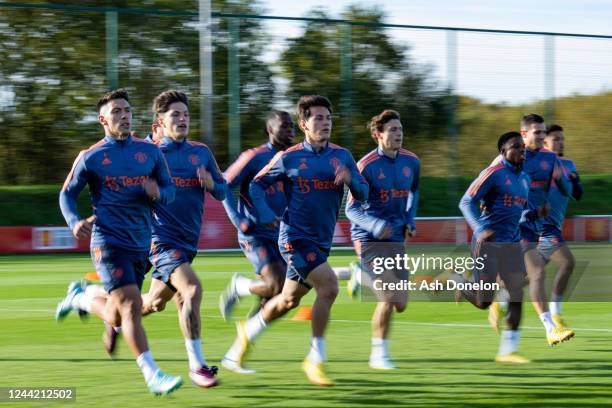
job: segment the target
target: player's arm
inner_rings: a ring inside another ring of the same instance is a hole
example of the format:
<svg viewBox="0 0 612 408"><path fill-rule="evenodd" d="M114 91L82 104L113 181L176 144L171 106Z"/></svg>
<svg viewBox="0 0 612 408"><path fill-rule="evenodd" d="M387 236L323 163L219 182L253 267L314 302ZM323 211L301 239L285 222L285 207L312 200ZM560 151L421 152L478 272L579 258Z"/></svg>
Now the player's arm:
<svg viewBox="0 0 612 408"><path fill-rule="evenodd" d="M248 173L251 161L252 155L247 156L247 152L243 152L235 162L228 168L224 174L227 183L225 197L222 203L228 217L236 229L242 230L244 232L248 231L251 226L251 221L243 214L237 211L237 205L233 195L232 189L233 189L240 185Z"/></svg>
<svg viewBox="0 0 612 408"><path fill-rule="evenodd" d="M251 182L249 186L249 191L252 201L252 203L256 210L258 218L258 223L264 225L274 225L277 221L275 213L271 210L266 201L265 190L277 181L286 179L286 171L284 165L284 152L278 152L272 159L255 177Z"/></svg>
<svg viewBox="0 0 612 408"><path fill-rule="evenodd" d="M569 178L566 174L560 161L559 158L556 158L555 161L552 175L553 179L557 186L562 195L569 197L572 196L572 184Z"/></svg>
<svg viewBox="0 0 612 408"><path fill-rule="evenodd" d="M348 187L351 193L356 200L366 202L369 194L369 184L364 178L359 171L355 162L351 154L347 150L346 168L350 175L347 181L347 177L344 177L344 182Z"/></svg>
<svg viewBox="0 0 612 408"><path fill-rule="evenodd" d="M583 188L580 182L580 178L576 168L572 162L572 170L569 174L568 176L570 181L572 185L572 197L577 201L581 200L583 193Z"/></svg>
<svg viewBox="0 0 612 408"><path fill-rule="evenodd" d="M170 171L164 156L159 148L155 147L155 164L153 169L152 178L149 178L145 184L145 191L151 200L163 204L169 204L175 200L176 187L171 178Z"/></svg>
<svg viewBox="0 0 612 408"><path fill-rule="evenodd" d="M481 201L484 197L495 185L495 175L489 167L480 173L479 177L474 180L461 199L459 205L460 210L477 237L485 231L483 223L479 221L480 214L479 211L479 206Z"/></svg>
<svg viewBox="0 0 612 408"><path fill-rule="evenodd" d="M420 164L421 163L417 161L415 166L413 170L414 172L413 180L412 184L410 188L410 194L409 198L407 202L407 209L405 215L405 224L409 230L409 234L413 235L416 230L416 226L415 219L418 207L419 195Z"/></svg>
<svg viewBox="0 0 612 408"><path fill-rule="evenodd" d="M206 154L208 157L206 168L207 175L205 175L206 180L205 185L207 191L211 193L214 198L220 201L225 199L227 190L226 186L227 184L210 149L206 148ZM200 176L201 171L197 174Z"/></svg>
<svg viewBox="0 0 612 408"><path fill-rule="evenodd" d="M355 199L352 193L349 192L345 209L347 218L354 224L355 224L367 231L377 239L389 238L384 236L385 227L391 227L391 225L384 220L367 213L368 203ZM366 181L370 181L370 173L366 167L363 171L363 176Z"/></svg>
<svg viewBox="0 0 612 408"><path fill-rule="evenodd" d="M81 219L77 207L77 200L80 193L87 183L87 170L85 162L84 152L81 152L76 159L70 172L60 192L59 199L60 208L63 216L67 224L76 238L88 237L91 232L93 220L89 220Z"/></svg>

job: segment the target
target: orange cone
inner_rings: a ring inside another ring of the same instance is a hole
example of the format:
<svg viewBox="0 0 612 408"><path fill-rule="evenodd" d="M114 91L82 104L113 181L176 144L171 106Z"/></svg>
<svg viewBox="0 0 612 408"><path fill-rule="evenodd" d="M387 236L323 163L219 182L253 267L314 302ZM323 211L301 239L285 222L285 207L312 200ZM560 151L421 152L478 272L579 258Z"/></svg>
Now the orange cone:
<svg viewBox="0 0 612 408"><path fill-rule="evenodd" d="M85 274L85 279L89 281L95 282L99 282L100 280L100 278L96 271L92 271L94 272L89 272Z"/></svg>
<svg viewBox="0 0 612 408"><path fill-rule="evenodd" d="M310 306L304 306L300 308L292 319L292 320L297 321L307 321L312 320L312 307Z"/></svg>

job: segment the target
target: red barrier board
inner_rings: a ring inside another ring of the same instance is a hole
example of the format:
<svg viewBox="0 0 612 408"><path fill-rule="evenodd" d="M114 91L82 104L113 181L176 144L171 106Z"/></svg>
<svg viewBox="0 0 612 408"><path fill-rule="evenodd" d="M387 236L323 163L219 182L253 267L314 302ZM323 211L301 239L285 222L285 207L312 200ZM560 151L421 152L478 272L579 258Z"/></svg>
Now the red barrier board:
<svg viewBox="0 0 612 408"><path fill-rule="evenodd" d="M67 227L50 226L42 227L26 226L22 227L0 227L0 254L17 253L60 252L89 252L89 240L76 241ZM199 249L239 249L235 229L227 217L221 203L208 196L206 201L203 226L198 244ZM460 244L469 242L471 238L471 231L462 217L441 217L439 218L417 218L417 233L411 242L418 243L437 243ZM583 216L565 220L563 234L565 239L569 241L612 241L612 216ZM333 243L338 246L351 246L352 242L350 238L350 222L344 219L337 222Z"/></svg>

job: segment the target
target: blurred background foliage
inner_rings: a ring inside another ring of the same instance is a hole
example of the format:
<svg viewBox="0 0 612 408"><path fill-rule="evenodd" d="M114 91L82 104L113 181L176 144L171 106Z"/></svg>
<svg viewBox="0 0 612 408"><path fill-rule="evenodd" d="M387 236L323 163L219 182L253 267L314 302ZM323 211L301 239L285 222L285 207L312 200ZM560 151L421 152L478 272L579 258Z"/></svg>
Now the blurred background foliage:
<svg viewBox="0 0 612 408"><path fill-rule="evenodd" d="M554 121L566 127L567 152L583 174L610 173L612 106L612 92L541 99L528 104L488 103L471 96L457 94L437 76L434 68L413 58L410 42L396 43L385 26L385 11L377 7L348 6L340 17L354 23L347 38L347 25L332 21L325 10L314 9L305 17L317 20L292 20L287 23L301 29L278 45L265 19L239 18L238 71L229 66L228 47L232 39L228 14L266 15L265 5L257 0L212 0L213 26L214 107L212 148L223 170L236 157L228 149L230 75L239 74L239 120L242 150L264 142L263 121L270 109L292 109L300 94L318 93L328 96L334 105L334 141L349 148L357 160L374 147L365 125L370 117L389 107L400 111L405 131L405 146L421 157L424 176L437 177L459 176L472 178L495 157L497 135L516 128L523 113L554 111ZM108 90L105 9L95 7L120 7L118 15L118 86L129 89L135 111L135 129L142 138L148 133L152 116L149 108L155 94L172 87L190 95L192 119L191 138L200 139L198 3L193 0L163 1L159 0L87 1L88 10L83 10L83 1L49 0L44 8L0 7L0 185L48 184L62 182L79 150L93 144L104 135L96 120L95 101ZM456 196L463 182L443 184Z"/></svg>

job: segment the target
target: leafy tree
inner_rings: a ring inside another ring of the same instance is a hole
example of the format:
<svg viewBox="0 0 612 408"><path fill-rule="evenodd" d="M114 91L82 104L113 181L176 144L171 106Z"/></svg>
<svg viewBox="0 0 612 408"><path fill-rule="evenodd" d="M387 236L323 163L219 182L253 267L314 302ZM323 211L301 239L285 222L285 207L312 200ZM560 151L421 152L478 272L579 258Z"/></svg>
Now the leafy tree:
<svg viewBox="0 0 612 408"><path fill-rule="evenodd" d="M409 48L393 43L386 28L379 25L384 19L384 13L378 8L366 8L358 6L349 6L342 15L343 19L359 23L351 25L351 40L352 80L350 84L352 98L350 118L340 116L334 125L337 139L351 146L354 156L359 157L374 147L365 126L370 118L387 108L395 109L401 114L406 136L414 139L441 138L446 134L446 126L448 118L446 100L449 92L436 86L427 70L410 62ZM305 94L323 94L330 99L336 112L342 112L343 79L341 75L341 55L347 26L325 21L309 21L304 24L304 33L298 37L291 39L280 60L282 71L289 83L288 96L294 100ZM325 11L318 9L310 13L309 18L329 19Z"/></svg>

